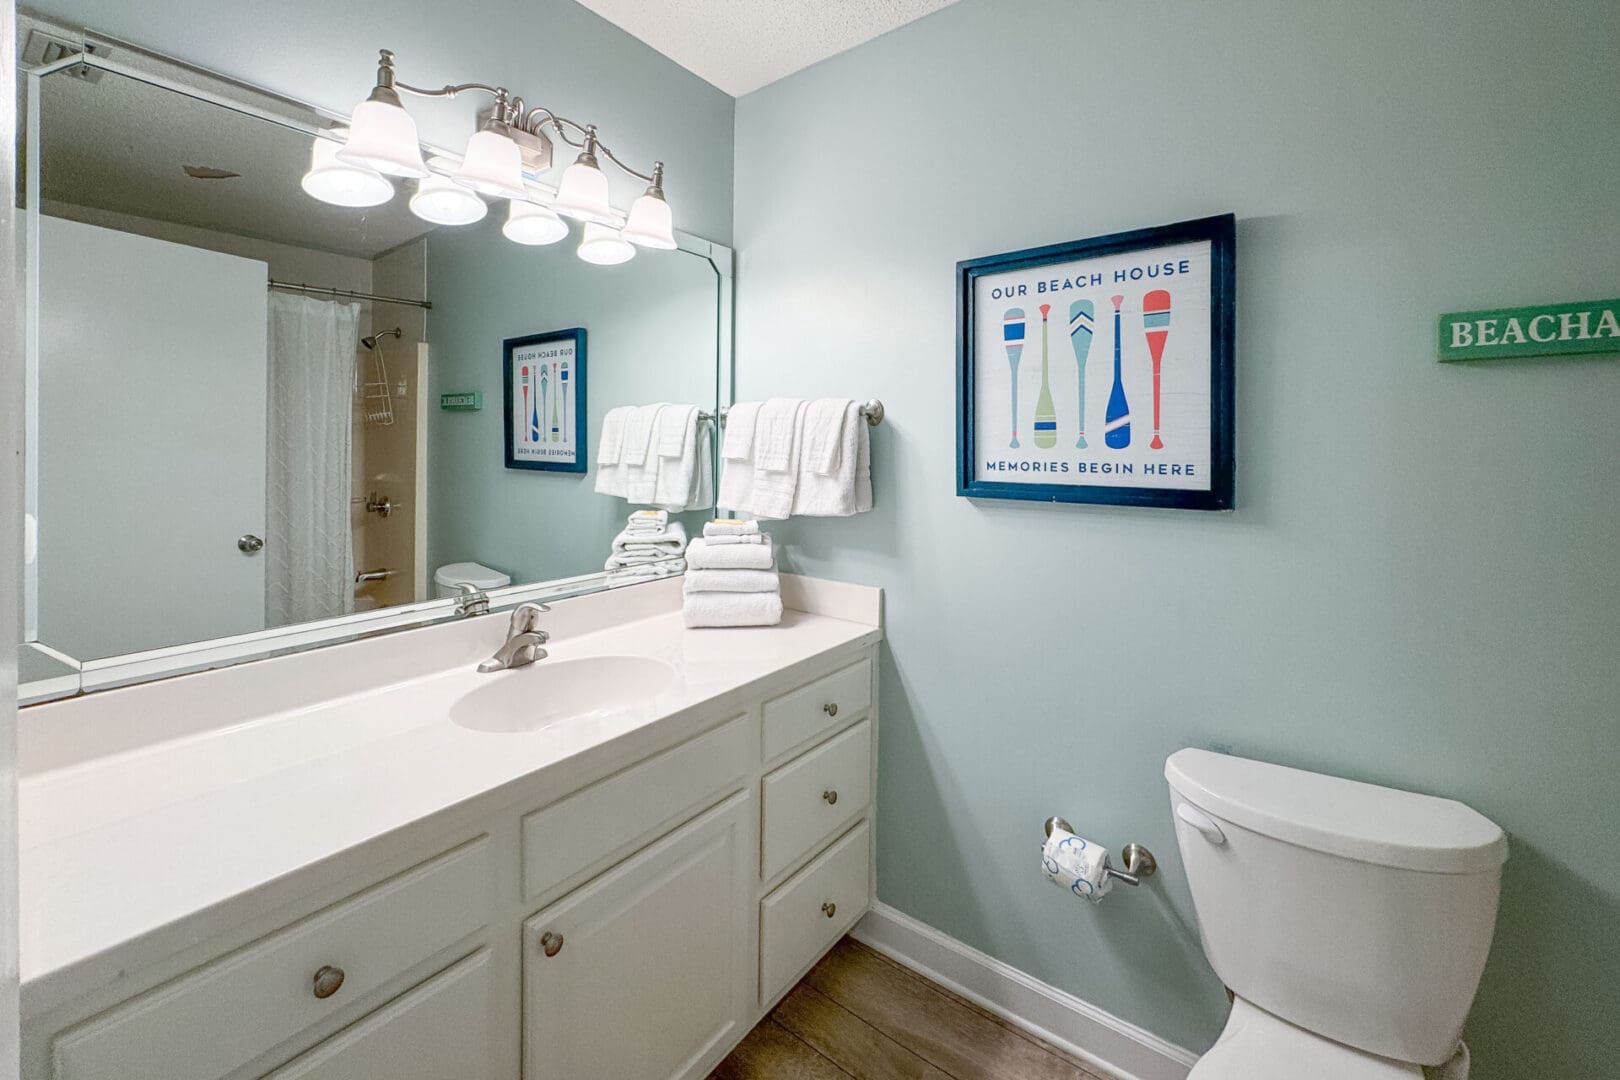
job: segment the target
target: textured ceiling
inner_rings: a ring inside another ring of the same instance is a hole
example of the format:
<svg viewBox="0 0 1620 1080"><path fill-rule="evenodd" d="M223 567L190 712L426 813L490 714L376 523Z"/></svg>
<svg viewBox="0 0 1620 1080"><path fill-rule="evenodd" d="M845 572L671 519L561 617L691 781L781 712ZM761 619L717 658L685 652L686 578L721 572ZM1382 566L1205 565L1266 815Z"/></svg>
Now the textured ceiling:
<svg viewBox="0 0 1620 1080"><path fill-rule="evenodd" d="M799 70L949 5L956 0L818 0L812 3L765 0L579 0L585 6L729 94L741 96Z"/></svg>
<svg viewBox="0 0 1620 1080"><path fill-rule="evenodd" d="M90 83L63 71L47 77L42 84L42 195L47 199L367 259L373 258L436 227L409 213L403 193L381 206L359 211L321 204L301 191L300 178L309 165L310 137L281 125L111 72ZM187 166L238 173L234 179L198 180L186 174Z"/></svg>

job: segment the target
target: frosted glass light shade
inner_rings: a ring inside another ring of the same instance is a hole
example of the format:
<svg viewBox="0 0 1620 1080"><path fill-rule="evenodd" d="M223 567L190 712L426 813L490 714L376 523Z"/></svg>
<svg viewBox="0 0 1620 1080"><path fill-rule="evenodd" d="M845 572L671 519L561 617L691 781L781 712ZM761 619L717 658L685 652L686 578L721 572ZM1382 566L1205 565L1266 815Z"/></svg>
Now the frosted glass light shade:
<svg viewBox="0 0 1620 1080"><path fill-rule="evenodd" d="M350 120L348 142L335 154L339 161L372 169L382 174L411 178L425 178L429 171L422 158L415 121L403 107L376 100L367 99L356 105Z"/></svg>
<svg viewBox="0 0 1620 1080"><path fill-rule="evenodd" d="M486 129L476 132L469 140L463 160L453 176L455 181L485 195L515 199L524 199L521 150L511 138L496 131Z"/></svg>
<svg viewBox="0 0 1620 1080"><path fill-rule="evenodd" d="M417 189L409 204L411 211L422 219L436 224L456 226L469 224L481 220L487 213L487 206L481 198L465 187L444 176L433 174L418 182Z"/></svg>
<svg viewBox="0 0 1620 1080"><path fill-rule="evenodd" d="M515 199L509 202L508 218L502 229L503 235L514 242L527 245L543 245L555 243L565 238L569 230L567 224L548 208L526 200Z"/></svg>
<svg viewBox="0 0 1620 1080"><path fill-rule="evenodd" d="M677 246L672 227L672 214L667 202L660 196L649 193L641 196L632 204L626 224L621 231L622 238L643 247L662 250L674 250Z"/></svg>
<svg viewBox="0 0 1620 1080"><path fill-rule="evenodd" d="M584 221L607 225L613 223L613 214L609 198L609 184L605 175L598 167L577 160L564 171L557 196L552 205L557 213Z"/></svg>
<svg viewBox="0 0 1620 1080"><path fill-rule="evenodd" d="M314 198L333 205L345 207L369 207L388 202L394 195L394 188L387 178L370 168L349 164L338 159L337 154L343 144L334 139L318 136L313 139L310 170L301 179L302 189Z"/></svg>
<svg viewBox="0 0 1620 1080"><path fill-rule="evenodd" d="M619 231L599 223L591 222L584 225L582 240L577 250L578 256L584 261L598 265L616 265L630 260L635 254L635 247L620 236Z"/></svg>

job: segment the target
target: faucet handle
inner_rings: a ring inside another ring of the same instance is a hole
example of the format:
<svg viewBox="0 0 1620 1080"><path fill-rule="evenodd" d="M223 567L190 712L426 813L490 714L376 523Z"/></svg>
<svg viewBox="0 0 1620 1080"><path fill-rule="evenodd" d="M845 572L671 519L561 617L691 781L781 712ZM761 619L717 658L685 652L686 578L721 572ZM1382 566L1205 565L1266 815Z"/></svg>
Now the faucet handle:
<svg viewBox="0 0 1620 1080"><path fill-rule="evenodd" d="M541 603L527 602L515 607L511 613L508 636L510 638L522 633L537 631L538 616L551 610L549 606Z"/></svg>

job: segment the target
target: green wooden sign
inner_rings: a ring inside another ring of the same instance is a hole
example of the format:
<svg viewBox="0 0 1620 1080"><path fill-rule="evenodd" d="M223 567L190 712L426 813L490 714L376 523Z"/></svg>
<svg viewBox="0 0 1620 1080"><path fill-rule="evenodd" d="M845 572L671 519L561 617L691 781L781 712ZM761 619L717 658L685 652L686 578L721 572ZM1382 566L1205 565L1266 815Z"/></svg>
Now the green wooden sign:
<svg viewBox="0 0 1620 1080"><path fill-rule="evenodd" d="M482 406L482 392L462 392L441 394L440 401L440 410L469 411L479 411Z"/></svg>
<svg viewBox="0 0 1620 1080"><path fill-rule="evenodd" d="M1439 320L1439 358L1442 362L1597 353L1620 354L1620 299L1483 310L1445 314Z"/></svg>

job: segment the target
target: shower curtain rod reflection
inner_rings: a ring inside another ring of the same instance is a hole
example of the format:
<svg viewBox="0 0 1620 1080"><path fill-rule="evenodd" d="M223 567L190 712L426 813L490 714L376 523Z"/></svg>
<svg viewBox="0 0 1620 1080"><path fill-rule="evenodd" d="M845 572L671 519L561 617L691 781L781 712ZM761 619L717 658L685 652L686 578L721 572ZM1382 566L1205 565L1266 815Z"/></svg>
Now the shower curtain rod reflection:
<svg viewBox="0 0 1620 1080"><path fill-rule="evenodd" d="M268 283L269 288L309 295L351 299L363 301L389 303L432 310L431 301L378 295L296 283L283 282L272 279Z"/></svg>

